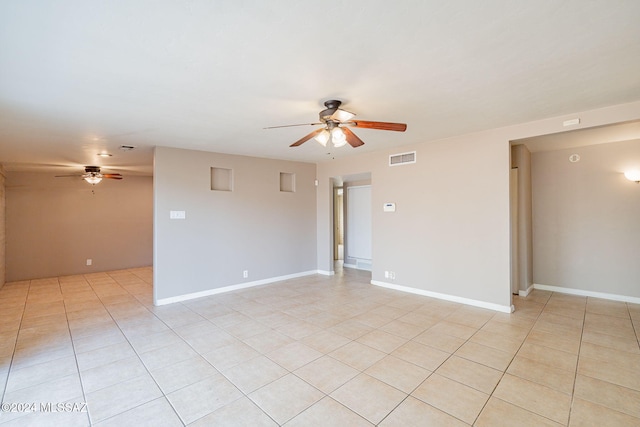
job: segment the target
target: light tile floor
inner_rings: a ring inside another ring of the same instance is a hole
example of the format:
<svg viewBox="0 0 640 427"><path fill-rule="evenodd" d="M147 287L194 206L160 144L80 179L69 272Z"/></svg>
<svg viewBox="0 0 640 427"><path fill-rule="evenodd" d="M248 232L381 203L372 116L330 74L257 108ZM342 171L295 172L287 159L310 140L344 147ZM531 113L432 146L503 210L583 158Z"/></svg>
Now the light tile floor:
<svg viewBox="0 0 640 427"><path fill-rule="evenodd" d="M516 313L505 314L371 286L368 273L347 270L333 277L311 276L160 307L152 306L151 268L9 283L0 289L0 386L3 408L24 411L0 413L0 425L134 426L372 426L640 426L640 305L538 291L525 298L515 297Z"/></svg>

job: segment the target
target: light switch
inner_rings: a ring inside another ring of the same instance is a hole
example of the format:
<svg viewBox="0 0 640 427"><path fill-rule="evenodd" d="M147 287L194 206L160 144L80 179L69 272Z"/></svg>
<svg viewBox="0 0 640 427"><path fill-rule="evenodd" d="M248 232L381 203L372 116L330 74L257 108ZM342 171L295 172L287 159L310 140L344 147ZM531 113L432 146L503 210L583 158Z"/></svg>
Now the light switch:
<svg viewBox="0 0 640 427"><path fill-rule="evenodd" d="M186 212L184 211L170 211L170 219L186 219Z"/></svg>

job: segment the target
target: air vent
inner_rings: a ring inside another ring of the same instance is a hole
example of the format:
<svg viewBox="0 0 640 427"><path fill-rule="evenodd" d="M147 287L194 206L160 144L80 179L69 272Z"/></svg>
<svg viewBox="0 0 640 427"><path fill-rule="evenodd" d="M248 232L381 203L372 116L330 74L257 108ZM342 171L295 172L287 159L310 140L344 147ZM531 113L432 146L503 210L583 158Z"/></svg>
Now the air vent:
<svg viewBox="0 0 640 427"><path fill-rule="evenodd" d="M416 151L411 152L403 153L391 155L389 157L389 166L393 166L416 163Z"/></svg>

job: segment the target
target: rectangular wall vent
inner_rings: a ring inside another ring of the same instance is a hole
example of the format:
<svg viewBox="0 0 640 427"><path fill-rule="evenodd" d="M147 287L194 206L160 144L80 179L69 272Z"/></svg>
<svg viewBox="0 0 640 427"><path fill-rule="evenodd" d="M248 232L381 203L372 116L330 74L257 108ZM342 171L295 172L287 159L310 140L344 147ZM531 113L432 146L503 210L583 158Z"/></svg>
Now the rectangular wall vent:
<svg viewBox="0 0 640 427"><path fill-rule="evenodd" d="M416 163L416 151L411 152L403 153L391 155L389 157L389 165L392 166L402 165L407 164Z"/></svg>

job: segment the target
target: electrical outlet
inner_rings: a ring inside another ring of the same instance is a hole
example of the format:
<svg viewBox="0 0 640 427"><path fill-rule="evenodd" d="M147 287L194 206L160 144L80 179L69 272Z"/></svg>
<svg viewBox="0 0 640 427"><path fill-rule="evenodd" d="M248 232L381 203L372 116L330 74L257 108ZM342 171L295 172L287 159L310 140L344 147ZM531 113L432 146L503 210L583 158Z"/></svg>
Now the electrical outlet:
<svg viewBox="0 0 640 427"><path fill-rule="evenodd" d="M244 270L243 273L243 278L248 278L248 270Z"/></svg>
<svg viewBox="0 0 640 427"><path fill-rule="evenodd" d="M87 266L91 266L92 264L92 259L86 259L86 264Z"/></svg>
<svg viewBox="0 0 640 427"><path fill-rule="evenodd" d="M186 212L184 211L170 211L170 219L186 219Z"/></svg>
<svg viewBox="0 0 640 427"><path fill-rule="evenodd" d="M391 271L390 274L390 278L391 280L395 280L396 276L395 277L395 272Z"/></svg>

